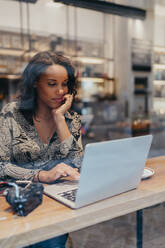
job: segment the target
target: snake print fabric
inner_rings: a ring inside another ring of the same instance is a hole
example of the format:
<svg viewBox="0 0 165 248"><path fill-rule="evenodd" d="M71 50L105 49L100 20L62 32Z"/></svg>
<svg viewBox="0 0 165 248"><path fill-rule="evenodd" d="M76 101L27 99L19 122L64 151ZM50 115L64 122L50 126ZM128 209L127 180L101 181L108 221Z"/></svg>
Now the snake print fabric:
<svg viewBox="0 0 165 248"><path fill-rule="evenodd" d="M0 114L0 178L4 179L8 178L32 180L35 174L40 170L49 170L57 164L61 162L65 162L71 166L80 168L81 163L82 155L81 132L80 134L81 127L80 116L75 112L67 112L65 115L66 122L71 133L71 136L67 139L60 143L58 138L57 133L55 133L48 144L44 144L41 140L39 136L33 123L32 116L28 115L26 116L20 111L19 106L19 102L13 102L6 105L2 110Z"/></svg>

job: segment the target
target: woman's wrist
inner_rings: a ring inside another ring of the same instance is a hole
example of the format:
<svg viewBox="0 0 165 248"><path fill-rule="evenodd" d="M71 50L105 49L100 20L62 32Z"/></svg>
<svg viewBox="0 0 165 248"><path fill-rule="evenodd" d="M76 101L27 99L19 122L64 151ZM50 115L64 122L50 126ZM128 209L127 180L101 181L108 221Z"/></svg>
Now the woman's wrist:
<svg viewBox="0 0 165 248"><path fill-rule="evenodd" d="M39 170L41 171L38 171L35 175L33 179L34 182L38 182L43 183L48 181L47 171Z"/></svg>
<svg viewBox="0 0 165 248"><path fill-rule="evenodd" d="M39 175L40 175L40 171L38 172L36 178L37 176L37 180L40 184L41 183Z"/></svg>
<svg viewBox="0 0 165 248"><path fill-rule="evenodd" d="M65 118L63 114L62 113L58 113L58 112L54 114L54 120L56 124L60 123L60 122L65 120Z"/></svg>
<svg viewBox="0 0 165 248"><path fill-rule="evenodd" d="M45 183L49 182L49 176L48 171L41 170L39 174L39 178L38 176L39 182Z"/></svg>

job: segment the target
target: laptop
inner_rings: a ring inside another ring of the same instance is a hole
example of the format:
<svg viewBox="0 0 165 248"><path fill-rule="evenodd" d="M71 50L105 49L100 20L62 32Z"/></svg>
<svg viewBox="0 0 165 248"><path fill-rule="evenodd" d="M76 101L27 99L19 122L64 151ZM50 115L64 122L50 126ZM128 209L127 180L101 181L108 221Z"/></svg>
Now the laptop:
<svg viewBox="0 0 165 248"><path fill-rule="evenodd" d="M44 193L49 196L74 209L76 209L101 200L107 198L111 197L136 188L139 185L152 140L152 135L146 135L144 136L134 137L88 144L86 145L83 159L82 164L80 178L79 182L77 181L62 180L61 182L55 184L44 186Z"/></svg>

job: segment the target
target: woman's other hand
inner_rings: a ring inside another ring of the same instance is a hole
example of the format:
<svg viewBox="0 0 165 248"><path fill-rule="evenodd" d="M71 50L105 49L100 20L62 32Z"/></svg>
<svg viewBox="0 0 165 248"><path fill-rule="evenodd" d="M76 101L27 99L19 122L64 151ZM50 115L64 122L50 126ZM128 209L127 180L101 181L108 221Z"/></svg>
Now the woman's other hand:
<svg viewBox="0 0 165 248"><path fill-rule="evenodd" d="M63 98L65 99L65 103L64 103L57 108L52 110L53 118L55 123L56 129L56 131L58 135L60 142L62 142L68 138L71 134L66 123L64 114L66 113L66 112L71 106L73 98L73 95L69 94L65 94Z"/></svg>
<svg viewBox="0 0 165 248"><path fill-rule="evenodd" d="M64 177L67 176L72 177L70 178L74 180L78 180L80 179L80 175L77 168L73 168L69 166L64 163L61 163L55 166L55 167L48 171L40 171L39 174L39 181L45 183L49 183L54 181L60 178L60 177Z"/></svg>
<svg viewBox="0 0 165 248"><path fill-rule="evenodd" d="M69 94L65 94L67 95L63 95L65 96L63 97L65 102L62 104L61 105L61 106L57 108L52 110L53 117L56 118L56 116L61 115L63 116L70 108L72 104L73 99L73 95Z"/></svg>

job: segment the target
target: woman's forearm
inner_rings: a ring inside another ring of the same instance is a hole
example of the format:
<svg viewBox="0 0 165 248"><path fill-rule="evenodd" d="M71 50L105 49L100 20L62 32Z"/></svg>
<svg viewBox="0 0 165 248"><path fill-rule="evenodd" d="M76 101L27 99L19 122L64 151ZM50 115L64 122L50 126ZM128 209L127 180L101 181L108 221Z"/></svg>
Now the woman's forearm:
<svg viewBox="0 0 165 248"><path fill-rule="evenodd" d="M35 175L38 171L39 170L36 170L26 169L16 165L9 162L2 162L4 161L0 162L0 178L2 178L2 179L7 177L7 176L15 179L24 180L33 180L33 179Z"/></svg>
<svg viewBox="0 0 165 248"><path fill-rule="evenodd" d="M69 138L69 137L71 134L66 123L64 115L58 114L57 113L54 117L55 125L56 123L57 132L60 142L62 142L68 138Z"/></svg>

